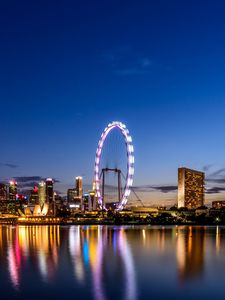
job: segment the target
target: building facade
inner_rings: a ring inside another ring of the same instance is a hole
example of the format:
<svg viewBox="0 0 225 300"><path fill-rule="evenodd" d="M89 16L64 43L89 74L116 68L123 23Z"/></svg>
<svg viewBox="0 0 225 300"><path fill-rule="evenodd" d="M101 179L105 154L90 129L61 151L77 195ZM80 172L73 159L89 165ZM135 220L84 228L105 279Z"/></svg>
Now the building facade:
<svg viewBox="0 0 225 300"><path fill-rule="evenodd" d="M77 192L76 189L68 189L67 192L67 201L68 203L73 201L77 196Z"/></svg>
<svg viewBox="0 0 225 300"><path fill-rule="evenodd" d="M205 192L204 188L205 180L205 174L202 172L185 168L179 168L178 171L178 208L184 207L190 209L195 209L199 207L204 206L204 198Z"/></svg>
<svg viewBox="0 0 225 300"><path fill-rule="evenodd" d="M225 208L225 201L223 200L219 200L221 201L213 201L212 204L212 208L217 209Z"/></svg>
<svg viewBox="0 0 225 300"><path fill-rule="evenodd" d="M9 184L9 200L12 201L16 201L17 189L17 182L15 180L11 180Z"/></svg>
<svg viewBox="0 0 225 300"><path fill-rule="evenodd" d="M5 184L1 183L0 184L0 201L6 201L7 199L7 186Z"/></svg>
<svg viewBox="0 0 225 300"><path fill-rule="evenodd" d="M46 183L43 181L42 180L39 184L38 189L38 193L39 203L41 207L45 204L46 200Z"/></svg>
<svg viewBox="0 0 225 300"><path fill-rule="evenodd" d="M52 204L53 200L53 179L49 178L47 178L46 181L46 199L47 203Z"/></svg>
<svg viewBox="0 0 225 300"><path fill-rule="evenodd" d="M82 198L83 196L83 178L79 176L80 177L76 177L76 184L75 182L76 186L77 196L78 198Z"/></svg>
<svg viewBox="0 0 225 300"><path fill-rule="evenodd" d="M35 205L39 204L39 201L38 188L39 187L35 186L34 187L31 191L29 203L33 205Z"/></svg>

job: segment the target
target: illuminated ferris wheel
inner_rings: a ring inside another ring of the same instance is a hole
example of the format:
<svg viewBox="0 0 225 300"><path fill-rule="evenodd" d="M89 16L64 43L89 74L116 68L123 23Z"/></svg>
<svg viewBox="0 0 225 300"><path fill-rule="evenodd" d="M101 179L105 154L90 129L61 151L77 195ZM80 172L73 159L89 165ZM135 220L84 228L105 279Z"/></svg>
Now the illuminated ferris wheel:
<svg viewBox="0 0 225 300"><path fill-rule="evenodd" d="M117 174L118 178L118 200L114 207L115 210L122 210L126 204L128 200L133 182L134 168L134 148L132 143L132 139L126 126L120 122L116 121L109 124L108 125L103 132L99 141L96 153L95 162L95 187L97 200L99 205L101 209L108 210L105 201L104 197L105 185L105 174L108 172L113 172ZM125 146L126 156L125 155L126 163L126 168L124 172L118 167L113 168L111 167L106 167L101 164L102 157L102 153L104 149L106 141L108 138L109 134L116 130L119 130L120 134L125 142ZM121 181L121 177L123 177L124 181L122 185Z"/></svg>

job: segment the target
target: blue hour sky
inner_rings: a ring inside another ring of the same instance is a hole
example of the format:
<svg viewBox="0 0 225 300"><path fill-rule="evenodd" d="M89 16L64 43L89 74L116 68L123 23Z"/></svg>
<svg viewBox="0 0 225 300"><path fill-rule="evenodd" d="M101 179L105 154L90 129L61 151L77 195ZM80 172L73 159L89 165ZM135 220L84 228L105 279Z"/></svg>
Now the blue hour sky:
<svg viewBox="0 0 225 300"><path fill-rule="evenodd" d="M177 168L183 166L206 171L207 181L207 203L214 199L225 199L225 140L224 136L225 128L225 4L221 1L193 0L175 1L158 0L152 1L123 0L29 1L14 1L9 0L0 2L0 93L1 115L0 180L4 181L15 176L21 185L33 185L31 176L42 177L53 177L58 180L57 189L63 192L73 184L76 175L82 175L87 186L92 182L95 152L101 132L110 121L119 120L127 124L134 141L136 163L135 168L135 185L142 198L149 204L173 204L176 200Z"/></svg>

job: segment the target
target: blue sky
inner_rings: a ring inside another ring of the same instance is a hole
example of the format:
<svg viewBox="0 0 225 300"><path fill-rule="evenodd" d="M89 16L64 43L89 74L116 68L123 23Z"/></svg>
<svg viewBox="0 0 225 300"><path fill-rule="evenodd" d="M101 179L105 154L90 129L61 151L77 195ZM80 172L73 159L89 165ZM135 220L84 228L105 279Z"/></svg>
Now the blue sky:
<svg viewBox="0 0 225 300"><path fill-rule="evenodd" d="M148 186L141 195L149 203L170 204L176 201L176 191L162 193L161 187L175 186L177 182L177 167L184 166L207 171L207 177L215 180L206 183L208 188L214 188L215 193L207 194L207 201L224 198L223 183L225 163L224 153L225 143L223 136L225 129L224 115L225 109L225 17L225 5L220 1L116 1L47 1L8 1L0 2L0 92L1 114L0 180L7 180L12 177L24 177L28 176L53 177L59 180L57 188L63 191L73 183L76 175L83 175L86 184L90 184L93 176L95 151L101 132L108 123L114 120L120 120L127 125L134 140L136 163L135 186Z"/></svg>

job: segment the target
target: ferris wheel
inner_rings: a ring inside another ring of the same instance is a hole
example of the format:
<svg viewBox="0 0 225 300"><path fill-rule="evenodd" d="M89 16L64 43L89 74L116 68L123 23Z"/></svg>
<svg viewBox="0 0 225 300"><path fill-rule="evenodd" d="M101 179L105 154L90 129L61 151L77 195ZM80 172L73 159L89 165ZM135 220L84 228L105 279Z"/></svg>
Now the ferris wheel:
<svg viewBox="0 0 225 300"><path fill-rule="evenodd" d="M123 123L115 121L107 125L100 138L97 149L96 153L95 162L95 187L97 200L99 205L101 209L108 210L105 204L104 199L104 189L105 181L104 183L105 176L105 172L112 171L118 174L118 201L115 207L115 210L122 210L126 204L131 191L131 188L133 184L134 166L134 148L132 143L132 139L129 133L129 131ZM126 155L125 159L127 160L126 165L126 169L125 174L118 168L102 168L101 164L102 154L106 140L110 132L114 131L115 129L119 129L121 135L122 135L125 142L126 150ZM120 185L120 176L124 176L124 185L122 188Z"/></svg>

